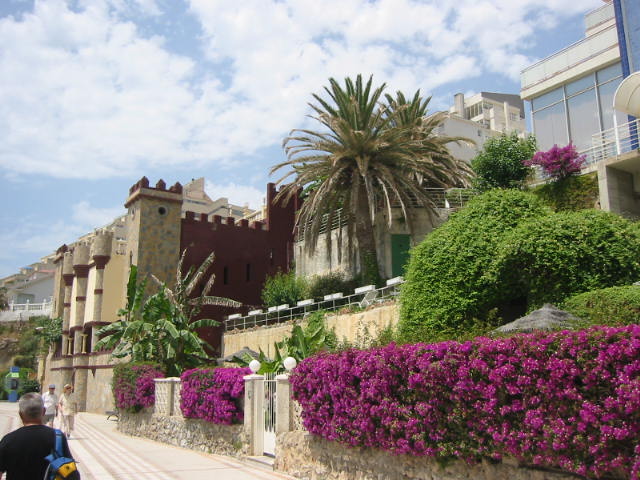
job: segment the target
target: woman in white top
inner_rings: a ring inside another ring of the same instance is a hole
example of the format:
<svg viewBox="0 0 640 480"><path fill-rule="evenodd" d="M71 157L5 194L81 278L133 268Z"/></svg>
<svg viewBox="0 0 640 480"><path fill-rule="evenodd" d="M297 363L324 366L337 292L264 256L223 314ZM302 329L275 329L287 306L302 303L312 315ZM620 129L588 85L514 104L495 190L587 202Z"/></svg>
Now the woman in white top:
<svg viewBox="0 0 640 480"><path fill-rule="evenodd" d="M71 437L71 432L74 427L74 421L77 405L72 385L66 384L64 388L58 404L62 417L62 429L68 439Z"/></svg>

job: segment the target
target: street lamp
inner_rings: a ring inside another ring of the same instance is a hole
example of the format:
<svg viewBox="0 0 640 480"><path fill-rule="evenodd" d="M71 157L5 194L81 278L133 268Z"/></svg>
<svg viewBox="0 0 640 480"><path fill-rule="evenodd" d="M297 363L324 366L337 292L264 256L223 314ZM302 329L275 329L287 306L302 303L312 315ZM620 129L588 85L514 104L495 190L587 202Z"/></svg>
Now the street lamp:
<svg viewBox="0 0 640 480"><path fill-rule="evenodd" d="M256 374L260 368L261 366L260 362L258 360L254 359L249 363L249 367L254 374Z"/></svg>
<svg viewBox="0 0 640 480"><path fill-rule="evenodd" d="M290 372L297 366L297 362L295 358L290 356L286 358L285 358L283 362L283 364L285 368L288 372Z"/></svg>

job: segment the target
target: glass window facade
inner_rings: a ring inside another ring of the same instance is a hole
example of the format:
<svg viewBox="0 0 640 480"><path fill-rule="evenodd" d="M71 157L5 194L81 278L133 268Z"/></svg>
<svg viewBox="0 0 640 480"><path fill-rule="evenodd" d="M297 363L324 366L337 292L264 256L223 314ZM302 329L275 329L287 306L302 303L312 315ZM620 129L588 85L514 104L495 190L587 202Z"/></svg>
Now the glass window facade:
<svg viewBox="0 0 640 480"><path fill-rule="evenodd" d="M532 99L532 109L533 127L538 143L538 149L547 150L555 144L563 146L572 141L580 151L591 147L592 135L606 129L613 128L613 96L617 87L622 80L621 64L617 63L575 80L536 98ZM624 116L619 116L618 123L625 123Z"/></svg>

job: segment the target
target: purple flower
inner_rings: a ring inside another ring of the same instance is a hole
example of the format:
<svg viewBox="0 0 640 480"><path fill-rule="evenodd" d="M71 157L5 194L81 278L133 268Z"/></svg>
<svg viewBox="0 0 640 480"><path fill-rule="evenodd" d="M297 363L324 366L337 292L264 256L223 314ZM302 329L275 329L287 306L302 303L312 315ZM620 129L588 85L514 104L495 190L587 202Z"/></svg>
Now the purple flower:
<svg viewBox="0 0 640 480"><path fill-rule="evenodd" d="M301 404L304 427L313 434L348 445L380 448L395 454L440 457L455 457L471 462L484 458L514 457L525 463L557 468L594 478L607 476L637 478L640 474L640 325L624 327L594 327L583 331L523 334L504 339L479 338L466 343L446 342L437 344L391 345L366 351L350 350L334 354L323 353L302 361L291 376L293 396Z"/></svg>
<svg viewBox="0 0 640 480"><path fill-rule="evenodd" d="M541 167L545 174L557 180L579 173L586 158L584 155L579 155L574 145L571 143L564 147L559 147L555 145L549 150L545 152L539 151L529 160L522 162L527 166L532 166L536 165Z"/></svg>
<svg viewBox="0 0 640 480"><path fill-rule="evenodd" d="M228 425L242 422L243 418L242 402L244 397L244 377L252 372L247 368L217 368L215 369L194 369L186 371L181 375L181 408L184 416L188 418L196 418L206 420L213 423Z"/></svg>

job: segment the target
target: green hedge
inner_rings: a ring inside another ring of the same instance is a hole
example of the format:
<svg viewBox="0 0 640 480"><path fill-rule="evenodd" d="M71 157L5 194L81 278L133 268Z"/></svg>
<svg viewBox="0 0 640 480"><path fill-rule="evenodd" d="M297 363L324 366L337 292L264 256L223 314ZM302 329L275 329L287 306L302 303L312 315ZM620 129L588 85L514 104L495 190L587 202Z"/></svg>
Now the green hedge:
<svg viewBox="0 0 640 480"><path fill-rule="evenodd" d="M494 259L503 238L520 223L528 219L548 216L553 212L538 198L530 193L514 190L492 190L472 199L465 208L455 214L445 223L425 238L423 242L412 250L406 273L406 282L401 291L401 319L399 327L400 339L404 341L434 341L447 338L460 330L462 324L474 323L473 318L484 315L487 306L486 295L495 287L484 278Z"/></svg>
<svg viewBox="0 0 640 480"><path fill-rule="evenodd" d="M577 176L570 176L558 181L547 183L532 190L532 192L542 199L556 211L576 211L584 209L590 209L595 207L599 199L598 179L596 173Z"/></svg>
<svg viewBox="0 0 640 480"><path fill-rule="evenodd" d="M606 287L629 284L640 278L640 225L614 214L594 210L554 213L533 195L517 191L501 191L495 190L479 196L413 250L401 296L400 341L434 341L475 335L513 319L547 302L558 303L575 294Z"/></svg>
<svg viewBox="0 0 640 480"><path fill-rule="evenodd" d="M640 277L640 230L637 225L615 214L594 210L584 210L577 212L562 212L522 224L505 237L493 263L488 279L498 286L496 293L507 295L492 299L493 303L522 296L526 298L529 309L540 307L544 303L558 303L575 294L606 287L629 284Z"/></svg>
<svg viewBox="0 0 640 480"><path fill-rule="evenodd" d="M607 325L614 326L631 324L640 322L640 286L632 285L606 288L579 294L569 298L562 304L563 308L580 318L588 324Z"/></svg>

